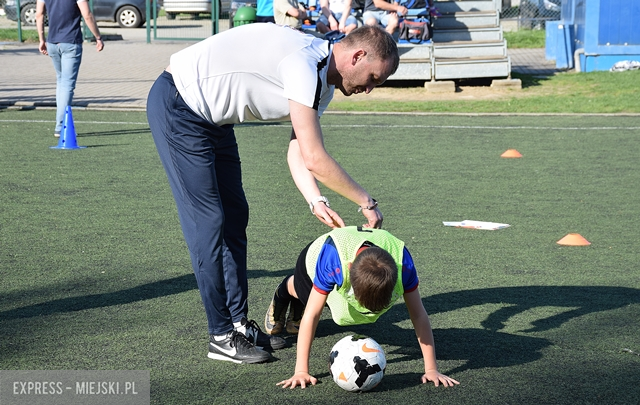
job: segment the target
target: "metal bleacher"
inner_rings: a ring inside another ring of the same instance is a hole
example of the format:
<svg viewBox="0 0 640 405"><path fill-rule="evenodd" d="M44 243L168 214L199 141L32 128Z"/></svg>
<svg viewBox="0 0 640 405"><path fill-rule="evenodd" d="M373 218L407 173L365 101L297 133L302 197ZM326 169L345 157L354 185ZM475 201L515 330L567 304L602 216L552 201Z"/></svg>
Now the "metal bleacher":
<svg viewBox="0 0 640 405"><path fill-rule="evenodd" d="M499 16L502 0L472 0L440 1L436 0L434 4L443 15L433 21L433 36L431 42L419 44L399 43L400 57L400 65L397 72L387 80L418 80L433 81L480 78L510 78L511 66L507 51L507 45L500 25Z"/></svg>

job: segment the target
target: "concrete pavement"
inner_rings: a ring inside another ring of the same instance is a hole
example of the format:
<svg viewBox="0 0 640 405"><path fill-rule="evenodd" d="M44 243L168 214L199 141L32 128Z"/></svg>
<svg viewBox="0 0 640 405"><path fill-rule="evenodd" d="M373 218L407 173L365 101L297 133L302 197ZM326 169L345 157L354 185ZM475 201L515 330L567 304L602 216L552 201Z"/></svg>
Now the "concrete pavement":
<svg viewBox="0 0 640 405"><path fill-rule="evenodd" d="M170 55L188 45L184 43L171 43L147 44L143 42L117 41L106 41L103 52L96 52L95 45L84 43L82 63L72 105L96 108L118 108L145 109L147 93L154 81L168 64ZM33 106L55 106L55 93L56 79L54 70L49 57L41 55L34 44L0 46L0 86L0 105Z"/></svg>
<svg viewBox="0 0 640 405"><path fill-rule="evenodd" d="M74 107L144 110L149 89L157 77L168 64L170 55L193 43L195 41L154 41L150 44L146 44L146 32L145 28L135 29L118 29L117 25L100 23L101 33L115 33L114 38L121 36L122 40L106 40L103 52L97 53L94 44L85 43L82 63L73 102ZM55 72L51 64L50 58L39 53L36 44L0 43L0 108L8 106L23 107L55 107ZM545 61L545 49L511 49L507 51L511 58L512 72L537 75L552 75L557 71L553 62ZM1 21L7 17L0 17Z"/></svg>

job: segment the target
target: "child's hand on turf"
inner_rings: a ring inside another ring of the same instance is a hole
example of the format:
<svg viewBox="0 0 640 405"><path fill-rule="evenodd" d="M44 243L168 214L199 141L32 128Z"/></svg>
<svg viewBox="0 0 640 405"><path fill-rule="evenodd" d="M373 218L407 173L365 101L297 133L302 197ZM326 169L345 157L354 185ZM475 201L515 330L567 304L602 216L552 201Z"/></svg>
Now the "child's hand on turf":
<svg viewBox="0 0 640 405"><path fill-rule="evenodd" d="M435 386L439 386L441 382L443 386L447 387L451 387L460 383L458 381L438 372L437 370L430 370L423 375L421 379L422 383L426 383L432 381Z"/></svg>
<svg viewBox="0 0 640 405"><path fill-rule="evenodd" d="M290 389L294 389L298 384L303 390L308 385L316 385L317 379L306 372L301 371L295 373L291 378L281 381L275 385L282 385L282 388L290 387Z"/></svg>

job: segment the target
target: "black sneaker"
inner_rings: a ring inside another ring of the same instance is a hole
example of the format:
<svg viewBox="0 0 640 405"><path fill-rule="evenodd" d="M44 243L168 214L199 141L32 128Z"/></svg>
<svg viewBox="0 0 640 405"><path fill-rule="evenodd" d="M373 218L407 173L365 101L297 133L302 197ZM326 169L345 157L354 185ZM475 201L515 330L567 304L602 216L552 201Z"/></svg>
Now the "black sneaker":
<svg viewBox="0 0 640 405"><path fill-rule="evenodd" d="M213 336L210 336L209 349L208 357L215 360L230 361L238 364L243 363L260 363L268 361L271 357L269 353L251 344L244 335L234 330L228 333L226 338L221 341L216 341Z"/></svg>
<svg viewBox="0 0 640 405"><path fill-rule="evenodd" d="M288 304L283 304L277 297L275 293L265 316L265 320L264 324L266 333L272 335L277 335L283 332L285 327L286 317L286 313Z"/></svg>
<svg viewBox="0 0 640 405"><path fill-rule="evenodd" d="M261 330L254 320L249 321L245 318L242 318L240 327L235 329L240 333L244 334L247 338L249 342L253 343L257 347L269 350L273 350L282 348L286 346L286 341L280 337L268 335L261 331Z"/></svg>

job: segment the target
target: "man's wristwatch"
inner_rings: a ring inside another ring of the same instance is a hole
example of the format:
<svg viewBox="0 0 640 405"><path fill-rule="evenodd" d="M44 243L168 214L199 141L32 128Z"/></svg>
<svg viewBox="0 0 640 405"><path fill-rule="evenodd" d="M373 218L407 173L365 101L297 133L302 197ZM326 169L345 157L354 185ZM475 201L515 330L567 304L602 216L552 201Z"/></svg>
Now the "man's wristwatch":
<svg viewBox="0 0 640 405"><path fill-rule="evenodd" d="M321 202L325 204L327 207L331 207L327 198L323 196L320 196L315 198L309 202L309 207L311 211L312 214L315 215L314 208L315 203Z"/></svg>

